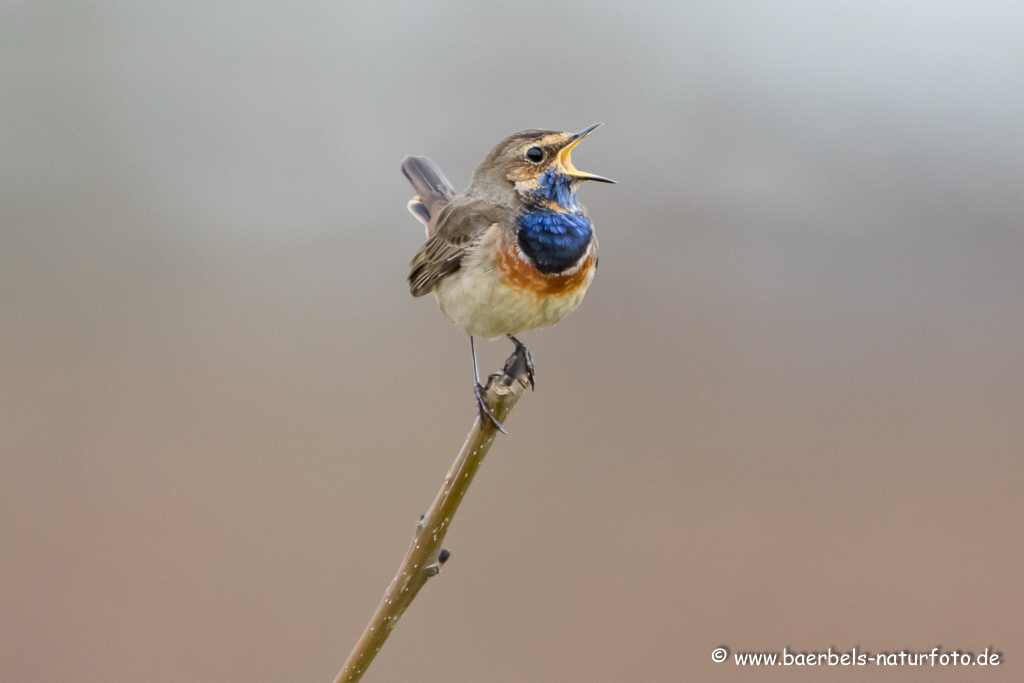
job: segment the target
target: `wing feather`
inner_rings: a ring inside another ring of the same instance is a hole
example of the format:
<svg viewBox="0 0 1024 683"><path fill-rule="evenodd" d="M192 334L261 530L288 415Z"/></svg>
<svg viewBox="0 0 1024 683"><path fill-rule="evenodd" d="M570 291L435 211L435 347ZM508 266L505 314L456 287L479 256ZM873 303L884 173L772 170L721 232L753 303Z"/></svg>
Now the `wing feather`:
<svg viewBox="0 0 1024 683"><path fill-rule="evenodd" d="M462 201L458 198L443 207L433 223L432 235L420 249L410 263L410 273L408 277L411 293L415 298L430 293L440 280L459 269L467 252L491 225L502 220L505 209L479 200Z"/></svg>

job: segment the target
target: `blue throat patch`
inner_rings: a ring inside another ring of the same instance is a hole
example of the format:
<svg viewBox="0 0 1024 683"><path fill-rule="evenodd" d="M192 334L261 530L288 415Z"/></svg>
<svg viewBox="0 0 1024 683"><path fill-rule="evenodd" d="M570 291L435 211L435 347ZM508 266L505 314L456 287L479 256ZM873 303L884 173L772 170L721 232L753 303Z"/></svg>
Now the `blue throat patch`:
<svg viewBox="0 0 1024 683"><path fill-rule="evenodd" d="M531 259L538 270L546 274L559 273L576 265L589 248L593 233L591 225L578 203L571 179L549 169L540 179L539 189L535 193L538 202L521 214L518 220L518 243L522 251ZM561 211L544 207L544 200L555 202L567 210Z"/></svg>
<svg viewBox="0 0 1024 683"><path fill-rule="evenodd" d="M549 169L538 179L539 187L536 192L541 198L553 201L571 211L580 211L572 179L560 173L556 173L553 169Z"/></svg>

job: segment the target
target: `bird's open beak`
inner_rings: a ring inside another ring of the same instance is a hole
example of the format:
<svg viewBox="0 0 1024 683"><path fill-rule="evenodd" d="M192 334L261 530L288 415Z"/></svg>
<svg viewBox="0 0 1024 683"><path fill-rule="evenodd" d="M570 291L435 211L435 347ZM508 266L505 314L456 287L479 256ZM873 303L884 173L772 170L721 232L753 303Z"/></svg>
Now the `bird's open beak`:
<svg viewBox="0 0 1024 683"><path fill-rule="evenodd" d="M586 172L580 171L574 167L571 161L571 151L590 133L602 124L598 123L587 128L572 136L564 147L559 151L557 156L558 162L568 176L582 180L589 180L614 184L616 181L597 175Z"/></svg>

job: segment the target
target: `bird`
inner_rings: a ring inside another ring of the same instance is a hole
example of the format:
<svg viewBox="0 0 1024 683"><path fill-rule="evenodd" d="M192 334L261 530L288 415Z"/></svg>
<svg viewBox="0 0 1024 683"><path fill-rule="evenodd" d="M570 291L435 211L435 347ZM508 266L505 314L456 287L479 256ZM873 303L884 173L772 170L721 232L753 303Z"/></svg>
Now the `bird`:
<svg viewBox="0 0 1024 683"><path fill-rule="evenodd" d="M578 307L592 281L598 264L597 243L589 216L577 197L577 189L584 180L615 184L611 179L575 169L570 152L601 123L574 134L563 131L530 129L511 134L493 147L476 170L468 188L459 195L437 165L425 157L407 156L400 167L417 194L408 202L408 210L425 226L427 239L410 263L408 283L414 298L433 293L442 313L469 335L474 375L474 390L481 426L488 420L496 429L507 434L486 403L477 363L474 338L508 337L525 366L531 388L535 388L533 356L516 335L560 322Z"/></svg>

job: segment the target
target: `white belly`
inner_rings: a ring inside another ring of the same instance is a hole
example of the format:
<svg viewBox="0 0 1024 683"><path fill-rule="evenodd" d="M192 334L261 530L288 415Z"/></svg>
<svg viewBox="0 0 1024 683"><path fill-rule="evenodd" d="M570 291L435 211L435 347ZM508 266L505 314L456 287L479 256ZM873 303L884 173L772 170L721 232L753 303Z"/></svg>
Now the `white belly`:
<svg viewBox="0 0 1024 683"><path fill-rule="evenodd" d="M552 326L563 319L579 306L593 277L593 268L588 272L581 286L572 291L556 294L546 293L542 295L535 291L509 286L492 259L482 256L493 252L485 244L483 249L475 250L473 256L464 259L459 270L439 282L434 291L441 311L453 322L471 335L487 338L516 334L540 327Z"/></svg>

